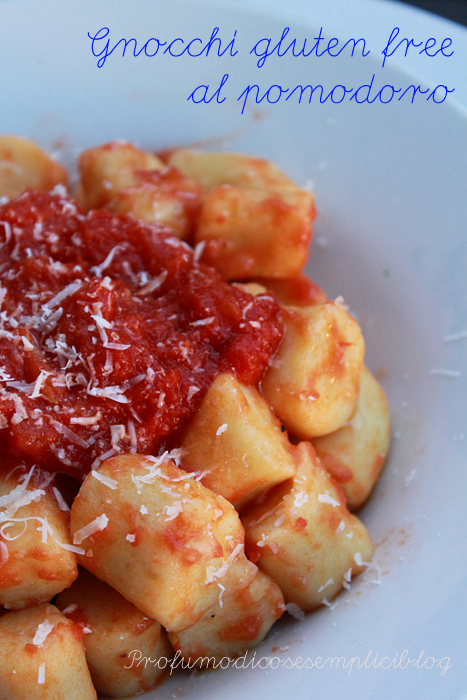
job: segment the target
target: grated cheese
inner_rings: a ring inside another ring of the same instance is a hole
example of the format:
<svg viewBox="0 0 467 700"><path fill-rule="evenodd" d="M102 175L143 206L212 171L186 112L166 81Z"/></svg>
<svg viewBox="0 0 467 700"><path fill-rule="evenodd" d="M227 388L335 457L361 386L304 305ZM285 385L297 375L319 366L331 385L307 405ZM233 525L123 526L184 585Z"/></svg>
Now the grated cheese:
<svg viewBox="0 0 467 700"><path fill-rule="evenodd" d="M135 534L127 534L126 539L128 541L131 543L135 542L136 536Z"/></svg>
<svg viewBox="0 0 467 700"><path fill-rule="evenodd" d="M205 584L207 585L213 582L216 578L220 578L225 575L237 556L243 548L245 546L242 544L238 544L234 549L227 560L217 571L215 566L210 566L206 567L206 571L207 577Z"/></svg>
<svg viewBox="0 0 467 700"><path fill-rule="evenodd" d="M124 390L119 386L109 386L104 388L94 387L87 387L87 394L98 397L107 398L114 401L118 403L128 403L128 398L124 394Z"/></svg>
<svg viewBox="0 0 467 700"><path fill-rule="evenodd" d="M178 500L179 501L174 502L172 506L164 506L163 513L170 516L164 519L167 521L174 520L179 514L183 512L182 501Z"/></svg>
<svg viewBox="0 0 467 700"><path fill-rule="evenodd" d="M187 399L189 402L191 399L196 393L200 391L200 390L198 387L194 386L190 386L189 389Z"/></svg>
<svg viewBox="0 0 467 700"><path fill-rule="evenodd" d="M335 532L335 534L339 534L341 532L345 529L345 523L342 519L341 521Z"/></svg>
<svg viewBox="0 0 467 700"><path fill-rule="evenodd" d="M12 397L15 407L15 412L11 420L12 424L16 425L17 424L28 418L28 414L25 408L21 397L16 394L13 394Z"/></svg>
<svg viewBox="0 0 467 700"><path fill-rule="evenodd" d="M9 558L9 554L8 549L5 543L1 541L0 542L0 565L2 565L7 562Z"/></svg>
<svg viewBox="0 0 467 700"><path fill-rule="evenodd" d="M297 605L294 603L289 603L285 605L285 609L291 616L300 621L301 621L305 618L305 614L303 610Z"/></svg>
<svg viewBox="0 0 467 700"><path fill-rule="evenodd" d="M333 585L334 583L334 581L331 577L324 585L319 588L317 592L319 593L326 589L329 585Z"/></svg>
<svg viewBox="0 0 467 700"><path fill-rule="evenodd" d="M153 292L154 291L158 290L166 279L168 275L168 270L163 270L159 275L148 282L137 292L136 291L136 296L142 296Z"/></svg>
<svg viewBox="0 0 467 700"><path fill-rule="evenodd" d="M331 505L334 507L341 506L340 502L331 497L328 491L326 490L325 489L325 494L320 494L318 497L318 501L321 502Z"/></svg>
<svg viewBox="0 0 467 700"><path fill-rule="evenodd" d="M300 492L295 495L294 504L293 502L294 507L299 508L309 501L309 497L306 493L302 492Z"/></svg>
<svg viewBox="0 0 467 700"><path fill-rule="evenodd" d="M43 495L45 495L45 491L41 489L37 489L25 493L19 497L6 508L4 512L0 514L0 520L5 518L9 518L15 514L17 510L24 506L36 501L40 500Z"/></svg>
<svg viewBox="0 0 467 700"><path fill-rule="evenodd" d="M215 319L215 318L216 317L212 316L206 318L191 322L192 323L188 324L194 327L203 326L211 324Z"/></svg>
<svg viewBox="0 0 467 700"><path fill-rule="evenodd" d="M101 474L98 471L94 470L91 473L98 481L105 485L114 490L118 488L118 482L115 480L111 478Z"/></svg>
<svg viewBox="0 0 467 700"><path fill-rule="evenodd" d="M59 433L63 435L71 442L80 446L84 448L88 448L90 446L88 442L82 438L73 431L64 425L54 419L49 419L50 423L57 431Z"/></svg>
<svg viewBox="0 0 467 700"><path fill-rule="evenodd" d="M111 443L112 447L115 451L121 451L120 447L119 447L118 443L126 438L126 430L124 424L116 424L110 426L111 439Z"/></svg>
<svg viewBox="0 0 467 700"><path fill-rule="evenodd" d="M206 245L206 240L203 240L196 244L196 245L194 249L193 262L198 263L201 257L203 252Z"/></svg>
<svg viewBox="0 0 467 700"><path fill-rule="evenodd" d="M276 520L274 523L274 527L280 527L284 522L286 517L285 513L282 513Z"/></svg>
<svg viewBox="0 0 467 700"><path fill-rule="evenodd" d="M124 344L113 342L108 342L104 343L104 348L115 350L120 350L122 351L127 349L131 347L131 344Z"/></svg>
<svg viewBox="0 0 467 700"><path fill-rule="evenodd" d="M70 511L70 509L67 504L58 488L54 487L53 486L52 489L57 501L59 509L64 512L66 512Z"/></svg>
<svg viewBox="0 0 467 700"><path fill-rule="evenodd" d="M70 296L80 289L82 285L81 279L71 283L58 293L42 306L42 310L46 313L49 312L57 306L59 306L64 299Z"/></svg>
<svg viewBox="0 0 467 700"><path fill-rule="evenodd" d="M459 371L446 369L431 369L429 373L430 375L434 375L443 376L451 378L457 378L461 376L461 374Z"/></svg>
<svg viewBox="0 0 467 700"><path fill-rule="evenodd" d="M109 449L109 450L104 453L103 453L95 458L91 465L91 471L93 471L98 468L101 463L107 459L117 454L116 450L112 449Z"/></svg>
<svg viewBox="0 0 467 700"><path fill-rule="evenodd" d="M45 682L45 662L39 666L38 673L38 684L44 684Z"/></svg>
<svg viewBox="0 0 467 700"><path fill-rule="evenodd" d="M216 436L219 436L223 434L227 429L228 428L228 424L224 423L226 424L223 424L218 428L216 432Z"/></svg>
<svg viewBox="0 0 467 700"><path fill-rule="evenodd" d="M62 614L66 616L67 615L77 610L78 609L78 605L76 604L69 604L63 611L62 609Z"/></svg>
<svg viewBox="0 0 467 700"><path fill-rule="evenodd" d="M76 417L72 416L70 419L70 424L74 424L87 426L97 424L102 418L102 414L99 410L94 416Z"/></svg>
<svg viewBox="0 0 467 700"><path fill-rule="evenodd" d="M222 609L223 605L222 596L226 589L224 589L226 588L219 583L217 585L221 590L220 594L219 595L219 605Z"/></svg>
<svg viewBox="0 0 467 700"><path fill-rule="evenodd" d="M345 303L344 297L341 295L340 295L334 299L334 303L339 307L343 309L344 311L348 311L349 307Z"/></svg>
<svg viewBox="0 0 467 700"><path fill-rule="evenodd" d="M404 481L405 485L405 488L408 488L415 478L417 473L417 471L416 469L412 469L408 476L406 476Z"/></svg>
<svg viewBox="0 0 467 700"><path fill-rule="evenodd" d="M43 623L39 624L32 642L32 644L38 646L42 645L54 627L54 624L51 623L46 619Z"/></svg>
<svg viewBox="0 0 467 700"><path fill-rule="evenodd" d="M101 264L90 268L91 273L98 277L102 277L102 271L110 266L116 253L124 250L124 245L119 244L114 246Z"/></svg>
<svg viewBox="0 0 467 700"><path fill-rule="evenodd" d="M1 224L4 226L5 236L5 243L8 243L11 239L12 235L11 226L9 222L5 221L0 221L0 225ZM5 202L1 201L2 205ZM3 201L3 197L1 198Z"/></svg>
<svg viewBox="0 0 467 700"><path fill-rule="evenodd" d="M135 428L134 423L131 419L128 419L127 424L127 432L130 439L130 444L131 446L130 451L133 453L137 452L138 444L137 440L137 436Z"/></svg>
<svg viewBox="0 0 467 700"><path fill-rule="evenodd" d="M26 352L30 352L30 351L34 350L34 346L29 340L26 336L21 336L21 339L23 343L24 348Z"/></svg>
<svg viewBox="0 0 467 700"><path fill-rule="evenodd" d="M74 545L78 545L82 543L84 539L86 539L96 533L105 529L109 521L106 515L102 513L102 515L96 518L92 521L74 533L73 542Z"/></svg>
<svg viewBox="0 0 467 700"><path fill-rule="evenodd" d="M267 518L271 515L275 513L275 509L268 511L262 515L259 519L256 520L256 524L258 524Z"/></svg>
<svg viewBox="0 0 467 700"><path fill-rule="evenodd" d="M452 342L460 340L465 339L467 338L467 330L463 331L445 336L444 341L447 342Z"/></svg>

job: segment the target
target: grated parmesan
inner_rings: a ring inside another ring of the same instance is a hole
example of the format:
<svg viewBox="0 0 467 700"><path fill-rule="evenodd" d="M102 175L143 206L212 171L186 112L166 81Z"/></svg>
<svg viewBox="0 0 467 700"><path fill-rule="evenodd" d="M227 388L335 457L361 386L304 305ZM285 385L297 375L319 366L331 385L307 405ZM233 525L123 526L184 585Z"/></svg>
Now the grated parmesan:
<svg viewBox="0 0 467 700"><path fill-rule="evenodd" d="M118 486L118 482L115 480L111 478L101 474L98 471L94 470L91 473L98 481L107 486L111 489L115 490Z"/></svg>
<svg viewBox="0 0 467 700"><path fill-rule="evenodd" d="M302 492L300 492L295 495L294 504L293 502L294 507L299 508L309 501L309 497L306 493Z"/></svg>
<svg viewBox="0 0 467 700"><path fill-rule="evenodd" d="M73 542L74 545L78 545L82 543L84 539L86 539L96 533L105 529L109 521L106 515L102 513L102 515L96 518L85 526L80 529L74 533Z"/></svg>
<svg viewBox="0 0 467 700"><path fill-rule="evenodd" d="M119 386L110 386L103 388L96 387L92 387L88 386L87 391L89 395L98 397L107 398L114 401L118 403L128 403L128 398L124 394L124 390Z"/></svg>
<svg viewBox="0 0 467 700"><path fill-rule="evenodd" d="M324 585L319 588L317 592L319 593L326 589L329 586L334 584L334 581L331 577Z"/></svg>
<svg viewBox="0 0 467 700"><path fill-rule="evenodd" d="M443 376L451 378L457 378L461 376L461 374L459 371L446 369L431 369L429 373L431 375Z"/></svg>
<svg viewBox="0 0 467 700"><path fill-rule="evenodd" d="M467 330L466 330L464 331L463 331L445 336L444 339L445 342L453 342L464 339L467 339Z"/></svg>
<svg viewBox="0 0 467 700"><path fill-rule="evenodd" d="M68 512L71 510L70 509L63 497L61 493L57 487L53 486L52 489L57 501L59 509L60 510L64 512Z"/></svg>
<svg viewBox="0 0 467 700"><path fill-rule="evenodd" d="M183 501L179 500L174 502L172 506L164 506L163 513L170 516L164 519L167 521L174 520L179 514L183 512L182 502Z"/></svg>
<svg viewBox="0 0 467 700"><path fill-rule="evenodd" d="M88 416L76 417L72 416L70 419L70 424L84 425L85 426L94 425L102 419L102 414L100 410L93 416Z"/></svg>
<svg viewBox="0 0 467 700"><path fill-rule="evenodd" d="M71 604L66 607L66 608L62 610L62 614L66 616L67 615L77 610L78 609L78 605L76 604Z"/></svg>
<svg viewBox="0 0 467 700"><path fill-rule="evenodd" d="M301 621L305 618L305 614L303 610L297 605L294 603L289 603L285 605L285 609L291 616L300 621Z"/></svg>
<svg viewBox="0 0 467 700"><path fill-rule="evenodd" d="M217 571L215 566L210 566L206 567L206 572L207 576L205 584L207 585L213 582L216 578L220 578L224 576L244 546L243 544L238 544L234 549L227 560Z"/></svg>
<svg viewBox="0 0 467 700"><path fill-rule="evenodd" d="M93 267L89 270L97 277L102 277L102 271L110 266L116 253L124 250L124 246L120 244L115 246L114 246L101 264Z"/></svg>
<svg viewBox="0 0 467 700"><path fill-rule="evenodd" d="M349 307L345 303L344 297L341 295L340 295L334 299L334 303L339 307L343 309L344 311L348 311Z"/></svg>
<svg viewBox="0 0 467 700"><path fill-rule="evenodd" d="M8 549L5 543L1 541L0 542L0 565L2 565L7 562L9 558L9 554Z"/></svg>
<svg viewBox="0 0 467 700"><path fill-rule="evenodd" d="M90 446L88 442L82 438L69 428L54 419L49 419L51 424L57 431L65 437L71 442L80 446L84 448L88 448Z"/></svg>
<svg viewBox="0 0 467 700"><path fill-rule="evenodd" d="M45 662L39 666L38 673L38 684L44 684L45 682Z"/></svg>
<svg viewBox="0 0 467 700"><path fill-rule="evenodd" d="M190 386L189 389L187 399L189 402L191 399L196 393L200 391L200 390L198 387L194 386Z"/></svg>
<svg viewBox="0 0 467 700"><path fill-rule="evenodd" d="M335 534L339 534L341 532L345 529L345 523L342 519L341 521L335 532Z"/></svg>
<svg viewBox="0 0 467 700"><path fill-rule="evenodd" d="M219 583L217 585L221 590L220 594L219 595L219 605L222 609L223 605L222 596L226 589L224 589L226 588Z"/></svg>
<svg viewBox="0 0 467 700"><path fill-rule="evenodd" d="M201 257L203 252L206 245L206 240L203 240L196 244L194 250L193 262L198 263ZM4 223L9 226L10 225L5 222L0 222L0 223Z"/></svg>
<svg viewBox="0 0 467 700"><path fill-rule="evenodd" d="M43 623L39 624L32 642L32 644L38 646L42 645L54 627L55 626L46 619Z"/></svg>
<svg viewBox="0 0 467 700"><path fill-rule="evenodd" d="M326 490L325 489L325 494L319 494L318 499L319 502L325 503L333 506L334 507L341 506L340 502L331 497L328 491Z"/></svg>
<svg viewBox="0 0 467 700"><path fill-rule="evenodd" d="M136 291L136 296L142 296L153 292L154 291L158 290L166 279L168 275L168 270L163 270L159 275L148 282L137 292Z"/></svg>
<svg viewBox="0 0 467 700"><path fill-rule="evenodd" d="M208 325L212 323L215 319L215 318L216 317L213 316L197 320L190 323L189 325L195 327Z"/></svg>

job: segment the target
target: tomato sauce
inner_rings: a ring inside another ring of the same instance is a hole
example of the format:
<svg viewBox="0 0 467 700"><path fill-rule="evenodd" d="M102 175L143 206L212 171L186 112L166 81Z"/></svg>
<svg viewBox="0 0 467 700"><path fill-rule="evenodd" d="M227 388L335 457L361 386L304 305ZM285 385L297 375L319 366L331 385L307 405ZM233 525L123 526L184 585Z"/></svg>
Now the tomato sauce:
<svg viewBox="0 0 467 700"><path fill-rule="evenodd" d="M215 270L197 261L198 253L172 235L170 230L99 210L84 215L60 185L50 193L28 192L0 207L0 446L4 452L49 471L65 472L81 479L105 458L121 452L157 453L165 443L195 413L206 390L220 371L232 371L243 383L257 384L283 336L278 304L270 293L254 297L238 287L224 283Z"/></svg>

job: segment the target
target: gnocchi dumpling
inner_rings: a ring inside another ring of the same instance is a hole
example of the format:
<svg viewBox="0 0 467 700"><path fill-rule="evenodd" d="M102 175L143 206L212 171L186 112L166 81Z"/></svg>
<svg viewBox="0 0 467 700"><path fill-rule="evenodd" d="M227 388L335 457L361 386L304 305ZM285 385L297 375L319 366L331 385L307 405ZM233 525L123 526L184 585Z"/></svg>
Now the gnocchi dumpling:
<svg viewBox="0 0 467 700"><path fill-rule="evenodd" d="M343 493L337 488L319 461L310 443L302 442L297 447L297 458L298 466L296 476L271 490L261 504L253 505L243 518L246 534L246 546L249 557L279 585L287 603L295 603L304 611L309 611L331 600L352 578L363 570L366 562L371 560L373 552L372 544L365 526L347 510Z"/></svg>
<svg viewBox="0 0 467 700"><path fill-rule="evenodd" d="M270 407L255 387L242 385L233 375L226 373L218 376L208 390L195 417L185 433L182 443L184 468L203 472L202 483L231 502L238 511L248 502L273 486L293 476L295 472L295 466L292 449L278 419L272 413Z"/></svg>
<svg viewBox="0 0 467 700"><path fill-rule="evenodd" d="M141 150L126 142L116 141L84 151L79 158L79 167L81 175L81 184L77 194L77 199L86 210L104 207L118 214L128 214L147 223L156 223L169 227L176 236L183 239L188 238L194 227L199 210L202 188L173 167L168 167L156 156Z"/></svg>
<svg viewBox="0 0 467 700"><path fill-rule="evenodd" d="M169 162L205 187L207 192L204 198L195 236L195 243L204 242L203 261L214 266L226 280L242 279L250 277L292 277L300 272L306 262L315 214L313 194L300 189L278 168L268 161L243 154L231 153L203 153L186 149L181 149L170 154Z"/></svg>
<svg viewBox="0 0 467 700"><path fill-rule="evenodd" d="M388 404L383 390L377 381L364 365L361 372L359 394L353 414L347 422L335 432L312 440L316 452L323 465L343 490L350 510L357 508L367 499L377 481L388 452L390 436L390 420Z"/></svg>
<svg viewBox="0 0 467 700"><path fill-rule="evenodd" d="M18 609L48 601L74 581L78 575L77 560L69 535L69 509L51 479L50 474L33 467L29 469L20 466L8 474L2 474L0 478L0 604L9 609Z"/></svg>
<svg viewBox="0 0 467 700"><path fill-rule="evenodd" d="M79 560L85 568L112 587L152 619L158 620L168 631L177 631L191 626L218 600L219 582L227 589L246 587L256 575L257 568L247 560L244 553L244 531L237 513L227 501L206 488L164 456L160 458L126 454L105 460L96 471L89 473L72 506L70 527L74 542L86 550Z"/></svg>
<svg viewBox="0 0 467 700"><path fill-rule="evenodd" d="M149 618L108 585L97 579L82 568L78 578L70 588L64 591L57 597L56 605L62 613L80 626L84 634L86 657L92 680L97 691L109 697L127 697L153 688L163 680L166 674L165 669L173 656L173 652L164 630L158 622ZM151 659L151 663L137 663L144 658ZM162 663L157 663L160 659L164 659Z"/></svg>
<svg viewBox="0 0 467 700"><path fill-rule="evenodd" d="M303 439L308 439L332 432L342 426L351 416L358 398L360 374L364 355L364 340L357 322L342 308L332 301L325 304L307 307L283 307L284 334L281 344L272 364L267 370L262 383L263 394L290 432Z"/></svg>
<svg viewBox="0 0 467 700"><path fill-rule="evenodd" d="M279 588L264 572L259 571L250 585L242 589L224 593L221 585L218 603L208 610L194 626L180 632L169 632L169 640L176 651L180 652L183 659L202 668L206 668L227 658L235 658L260 644L275 621L281 616L285 609L283 597Z"/></svg>
<svg viewBox="0 0 467 700"><path fill-rule="evenodd" d="M53 605L44 604L32 608L8 613L0 617L0 636L1 642L0 669L0 697L4 700L52 700L64 698L68 700L97 700L96 692L93 686L87 665L80 631L73 621L68 619Z"/></svg>
<svg viewBox="0 0 467 700"><path fill-rule="evenodd" d="M66 170L33 142L27 139L12 135L0 135L0 196L6 196L10 198L17 197L29 188L45 192L49 191L59 184L67 185L68 179Z"/></svg>

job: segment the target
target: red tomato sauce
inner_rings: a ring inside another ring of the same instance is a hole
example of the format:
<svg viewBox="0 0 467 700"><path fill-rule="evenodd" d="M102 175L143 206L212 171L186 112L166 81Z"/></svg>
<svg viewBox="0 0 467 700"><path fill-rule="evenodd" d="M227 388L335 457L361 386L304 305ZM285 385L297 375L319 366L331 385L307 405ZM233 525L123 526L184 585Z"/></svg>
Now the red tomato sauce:
<svg viewBox="0 0 467 700"><path fill-rule="evenodd" d="M104 458L122 452L157 453L194 413L207 389L220 371L232 371L243 383L257 384L283 336L278 304L270 293L255 297L237 287L224 283L216 271L199 262L193 250L161 226L146 224L101 210L84 215L60 186L51 193L28 192L0 207L0 446L5 453L46 470L64 472L81 479Z"/></svg>

